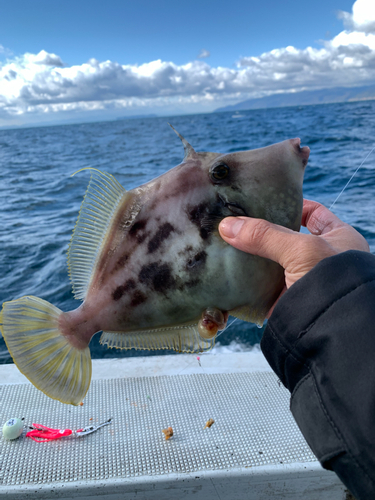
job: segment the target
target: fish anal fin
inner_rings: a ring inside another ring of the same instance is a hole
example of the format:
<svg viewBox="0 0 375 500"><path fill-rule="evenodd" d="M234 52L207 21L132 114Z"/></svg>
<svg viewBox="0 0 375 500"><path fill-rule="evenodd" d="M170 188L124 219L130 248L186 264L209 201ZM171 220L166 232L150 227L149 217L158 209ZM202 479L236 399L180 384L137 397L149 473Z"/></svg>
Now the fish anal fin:
<svg viewBox="0 0 375 500"><path fill-rule="evenodd" d="M263 310L252 307L247 305L242 306L238 307L229 311L230 315L241 320L257 324L258 325L263 325L267 312Z"/></svg>
<svg viewBox="0 0 375 500"><path fill-rule="evenodd" d="M107 345L110 348L145 350L162 350L167 349L179 352L194 353L198 353L210 350L214 346L215 338L207 339L203 339L199 334L197 327L197 323L192 323L177 326L127 332L103 332L99 343Z"/></svg>

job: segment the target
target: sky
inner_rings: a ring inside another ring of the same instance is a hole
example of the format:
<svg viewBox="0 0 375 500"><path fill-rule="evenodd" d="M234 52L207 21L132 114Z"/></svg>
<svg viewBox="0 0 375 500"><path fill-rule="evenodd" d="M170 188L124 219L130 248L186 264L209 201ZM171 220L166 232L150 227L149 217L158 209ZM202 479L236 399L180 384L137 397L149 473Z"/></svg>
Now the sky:
<svg viewBox="0 0 375 500"><path fill-rule="evenodd" d="M270 94L346 86L351 87L375 84L375 0L207 0L190 0L186 2L166 0L74 0L0 0L0 127L5 127L113 119L124 116L149 114L170 115L209 112L226 105Z"/></svg>

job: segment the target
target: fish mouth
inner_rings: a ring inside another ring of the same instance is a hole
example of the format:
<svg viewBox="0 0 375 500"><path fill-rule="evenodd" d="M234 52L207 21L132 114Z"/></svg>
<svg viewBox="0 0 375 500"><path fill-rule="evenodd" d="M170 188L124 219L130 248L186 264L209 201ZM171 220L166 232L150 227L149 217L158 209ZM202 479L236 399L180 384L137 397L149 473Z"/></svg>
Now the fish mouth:
<svg viewBox="0 0 375 500"><path fill-rule="evenodd" d="M225 206L231 211L234 216L247 216L247 214L245 210L239 205L236 203L226 203Z"/></svg>
<svg viewBox="0 0 375 500"><path fill-rule="evenodd" d="M248 216L246 212L238 203L226 201L222 196L218 195L218 197L222 205L230 211L233 215L234 216Z"/></svg>
<svg viewBox="0 0 375 500"><path fill-rule="evenodd" d="M293 138L295 139L290 139L290 142L296 154L301 158L304 168L307 164L310 152L310 147L306 146L301 147L301 139L299 138Z"/></svg>

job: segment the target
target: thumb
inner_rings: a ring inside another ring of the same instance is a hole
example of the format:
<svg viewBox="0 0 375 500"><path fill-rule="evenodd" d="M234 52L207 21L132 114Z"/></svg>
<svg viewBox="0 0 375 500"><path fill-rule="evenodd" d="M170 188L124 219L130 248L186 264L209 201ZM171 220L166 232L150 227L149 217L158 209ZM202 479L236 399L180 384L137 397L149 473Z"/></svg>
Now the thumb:
<svg viewBox="0 0 375 500"><path fill-rule="evenodd" d="M281 226L276 225L262 219L258 219L243 217L229 217L222 220L219 226L219 231L222 238L231 245L240 250L272 260L278 263L285 268L292 258L296 247L301 244L301 237L306 236Z"/></svg>

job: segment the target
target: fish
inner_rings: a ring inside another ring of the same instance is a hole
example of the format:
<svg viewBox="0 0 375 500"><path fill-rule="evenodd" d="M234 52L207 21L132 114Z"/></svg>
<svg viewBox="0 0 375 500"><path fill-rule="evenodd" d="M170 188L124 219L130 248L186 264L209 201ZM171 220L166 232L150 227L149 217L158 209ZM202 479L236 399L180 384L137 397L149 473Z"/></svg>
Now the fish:
<svg viewBox="0 0 375 500"><path fill-rule="evenodd" d="M213 347L217 333L225 328L229 315L260 324L285 285L283 268L275 262L235 249L221 238L218 229L221 220L228 216L244 216L264 219L297 231L300 227L303 199L302 192L303 178L310 151L298 138L288 140L258 149L228 153L198 152L172 127L184 146L184 156L181 163L158 177L127 192L111 174L89 167L90 179L68 250L68 270L75 298L83 301L77 309L65 312L39 297L26 296L4 303L0 315L0 329L9 351L19 370L40 390L51 398L67 404L79 405L89 389L92 369L89 342L95 333L102 332L100 343L118 349L170 349L180 352L205 352Z"/></svg>

